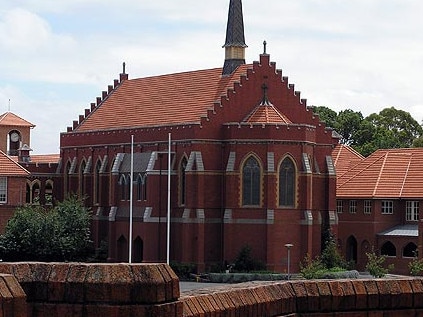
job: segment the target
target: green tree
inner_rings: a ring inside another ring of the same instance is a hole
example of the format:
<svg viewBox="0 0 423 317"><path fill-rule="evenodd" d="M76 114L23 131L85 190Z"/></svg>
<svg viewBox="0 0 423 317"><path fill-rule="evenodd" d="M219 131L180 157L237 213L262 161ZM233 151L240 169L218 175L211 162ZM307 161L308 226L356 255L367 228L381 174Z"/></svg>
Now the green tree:
<svg viewBox="0 0 423 317"><path fill-rule="evenodd" d="M74 197L72 197L57 205L54 209L45 209L39 206L26 206L17 210L15 214L7 223L4 234L0 236L0 257L4 260L14 261L19 260L57 261L72 260L79 259L87 250L91 246L90 235L90 213L88 209L83 206L83 202Z"/></svg>
<svg viewBox="0 0 423 317"><path fill-rule="evenodd" d="M335 116L333 111L326 107L314 107L315 112L318 113L322 120L327 121L332 128L341 135L341 143L351 146L360 153L366 157L378 149L400 148L419 147L423 147L423 128L408 112L391 107L383 109L378 114L374 113L364 118L361 113L349 109L341 111Z"/></svg>
<svg viewBox="0 0 423 317"><path fill-rule="evenodd" d="M371 275L377 278L383 277L387 274L394 268L393 264L389 265L386 269L384 266L385 260L386 260L386 256L378 256L374 251L365 254L367 255L368 261L365 268Z"/></svg>
<svg viewBox="0 0 423 317"><path fill-rule="evenodd" d="M336 112L329 108L324 106L315 106L313 109L314 113L318 114L321 121L325 122L326 126L328 127L335 128L336 125L337 127L337 119L338 115Z"/></svg>

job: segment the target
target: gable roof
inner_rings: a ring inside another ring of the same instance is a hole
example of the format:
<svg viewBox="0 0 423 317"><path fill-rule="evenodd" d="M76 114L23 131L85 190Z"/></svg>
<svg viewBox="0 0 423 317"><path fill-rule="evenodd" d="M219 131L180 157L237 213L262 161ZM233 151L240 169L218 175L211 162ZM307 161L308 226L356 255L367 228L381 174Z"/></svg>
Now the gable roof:
<svg viewBox="0 0 423 317"><path fill-rule="evenodd" d="M376 198L415 198L420 197L423 190L423 172L422 168L423 164L423 148L409 148L405 149L388 149L378 150L345 173L337 178L337 197Z"/></svg>
<svg viewBox="0 0 423 317"><path fill-rule="evenodd" d="M10 157L0 150L0 176L26 176L30 174L26 169L21 166Z"/></svg>
<svg viewBox="0 0 423 317"><path fill-rule="evenodd" d="M269 123L288 124L292 123L290 119L285 115L278 110L274 105L270 103L265 104L261 104L256 107L253 111L243 122L255 124L253 123Z"/></svg>
<svg viewBox="0 0 423 317"><path fill-rule="evenodd" d="M222 68L209 69L128 80L124 80L109 96L73 130L79 132L84 131L105 130L122 128L143 127L162 125L200 123L201 117L207 114L207 110L212 108L214 102L220 100L221 96L227 92L228 88L232 88L235 82L240 80L241 74L246 74L247 68L252 65L240 65L234 73L229 76L221 76Z"/></svg>
<svg viewBox="0 0 423 317"><path fill-rule="evenodd" d="M1 115L0 116L0 126L14 126L31 127L31 128L35 127L35 125L23 119L15 114L11 112L7 112Z"/></svg>
<svg viewBox="0 0 423 317"><path fill-rule="evenodd" d="M351 147L341 144L337 144L332 152L332 156L336 171L337 176L339 177L366 158Z"/></svg>

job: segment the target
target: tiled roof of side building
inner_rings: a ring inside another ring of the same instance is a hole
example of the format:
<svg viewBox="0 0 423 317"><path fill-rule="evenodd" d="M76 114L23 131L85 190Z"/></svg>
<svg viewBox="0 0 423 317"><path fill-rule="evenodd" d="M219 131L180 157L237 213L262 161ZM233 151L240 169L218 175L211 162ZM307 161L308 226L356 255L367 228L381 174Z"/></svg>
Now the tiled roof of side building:
<svg viewBox="0 0 423 317"><path fill-rule="evenodd" d="M364 156L363 156L351 147L342 144L338 144L332 152L332 156L336 170L337 176L339 177L363 160L364 160Z"/></svg>
<svg viewBox="0 0 423 317"><path fill-rule="evenodd" d="M35 127L35 125L23 119L15 114L11 112L7 112L1 115L0 116L0 126L16 126Z"/></svg>
<svg viewBox="0 0 423 317"><path fill-rule="evenodd" d="M198 123L203 115L212 107L214 102L220 100L221 95L226 94L228 88L232 88L236 81L240 81L240 77L252 65L241 65L231 76L221 76L222 68L194 71L143 78L126 80L105 99L102 104L93 111L75 130L79 132L83 131L104 130L122 128L190 123Z"/></svg>
<svg viewBox="0 0 423 317"><path fill-rule="evenodd" d="M341 176L337 178L337 197L349 197L384 198L415 198L420 197L423 190L423 171L421 167L423 164L423 148L411 148L409 149L398 149L378 150Z"/></svg>
<svg viewBox="0 0 423 317"><path fill-rule="evenodd" d="M30 174L26 169L21 166L10 157L4 153L5 152L0 151L0 176L26 176Z"/></svg>

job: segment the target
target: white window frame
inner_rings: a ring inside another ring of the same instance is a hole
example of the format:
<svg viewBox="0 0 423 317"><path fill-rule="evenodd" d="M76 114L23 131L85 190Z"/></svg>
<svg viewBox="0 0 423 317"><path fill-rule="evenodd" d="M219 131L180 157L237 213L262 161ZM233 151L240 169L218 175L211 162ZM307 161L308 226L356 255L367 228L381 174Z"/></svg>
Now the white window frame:
<svg viewBox="0 0 423 317"><path fill-rule="evenodd" d="M391 200L382 200L381 203L381 213L384 214L393 214L393 201Z"/></svg>
<svg viewBox="0 0 423 317"><path fill-rule="evenodd" d="M350 200L349 203L349 213L355 214L357 211L357 201L355 200Z"/></svg>
<svg viewBox="0 0 423 317"><path fill-rule="evenodd" d="M336 200L336 209L337 213L343 213L343 200Z"/></svg>
<svg viewBox="0 0 423 317"><path fill-rule="evenodd" d="M372 200L365 200L364 203L364 214L371 214L372 210Z"/></svg>
<svg viewBox="0 0 423 317"><path fill-rule="evenodd" d="M0 177L0 204L6 204L7 202L7 177Z"/></svg>
<svg viewBox="0 0 423 317"><path fill-rule="evenodd" d="M406 221L418 221L419 219L419 201L406 201Z"/></svg>

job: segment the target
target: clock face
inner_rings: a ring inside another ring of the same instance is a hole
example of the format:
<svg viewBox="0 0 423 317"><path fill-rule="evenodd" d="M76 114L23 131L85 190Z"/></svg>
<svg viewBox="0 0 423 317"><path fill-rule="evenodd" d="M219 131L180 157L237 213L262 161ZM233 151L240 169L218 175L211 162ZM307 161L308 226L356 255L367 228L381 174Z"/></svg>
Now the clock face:
<svg viewBox="0 0 423 317"><path fill-rule="evenodd" d="M10 138L12 142L16 142L19 141L19 134L15 132L13 132L10 136Z"/></svg>

